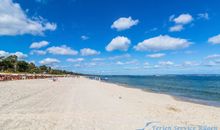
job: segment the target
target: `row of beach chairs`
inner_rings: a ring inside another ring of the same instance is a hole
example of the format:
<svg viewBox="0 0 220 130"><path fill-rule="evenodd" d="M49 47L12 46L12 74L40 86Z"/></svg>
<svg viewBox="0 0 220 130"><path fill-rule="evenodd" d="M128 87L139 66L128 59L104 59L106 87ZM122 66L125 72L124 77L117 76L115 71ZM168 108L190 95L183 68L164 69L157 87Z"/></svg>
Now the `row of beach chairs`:
<svg viewBox="0 0 220 130"><path fill-rule="evenodd" d="M34 79L42 79L49 78L53 78L54 76L48 75L33 75L19 74L0 74L0 81L6 81L15 80L19 80ZM63 76L56 76L57 77L65 77Z"/></svg>

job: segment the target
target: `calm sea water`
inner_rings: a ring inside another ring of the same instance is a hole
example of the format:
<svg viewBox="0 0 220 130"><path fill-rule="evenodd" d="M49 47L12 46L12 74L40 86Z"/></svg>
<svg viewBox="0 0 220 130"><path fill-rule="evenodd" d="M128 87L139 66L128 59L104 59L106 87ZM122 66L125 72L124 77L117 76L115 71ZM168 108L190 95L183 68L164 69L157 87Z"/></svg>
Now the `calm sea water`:
<svg viewBox="0 0 220 130"><path fill-rule="evenodd" d="M119 84L125 85L131 87L137 88L158 93L162 93L171 95L181 99L190 101L197 102L204 104L212 105L216 106L220 106L220 75L164 75L160 76L99 76L103 81Z"/></svg>

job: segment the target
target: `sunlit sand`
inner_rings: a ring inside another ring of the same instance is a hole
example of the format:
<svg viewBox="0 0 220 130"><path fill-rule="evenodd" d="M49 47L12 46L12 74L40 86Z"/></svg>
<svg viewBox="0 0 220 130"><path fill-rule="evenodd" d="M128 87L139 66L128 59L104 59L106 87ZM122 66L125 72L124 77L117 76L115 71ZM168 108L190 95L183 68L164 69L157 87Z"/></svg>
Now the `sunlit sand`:
<svg viewBox="0 0 220 130"><path fill-rule="evenodd" d="M45 129L48 130L52 129L61 130L79 129L92 130L96 129L121 130L133 130L143 128L147 122L156 122L155 125L169 125L190 126L199 125L220 126L220 108L202 105L181 101L177 101L172 97L167 95L151 93L136 89L128 88L116 85L93 80L87 79L82 77L80 78L61 78L55 82L49 79L24 80L0 82L0 129L36 130L35 129L41 130Z"/></svg>

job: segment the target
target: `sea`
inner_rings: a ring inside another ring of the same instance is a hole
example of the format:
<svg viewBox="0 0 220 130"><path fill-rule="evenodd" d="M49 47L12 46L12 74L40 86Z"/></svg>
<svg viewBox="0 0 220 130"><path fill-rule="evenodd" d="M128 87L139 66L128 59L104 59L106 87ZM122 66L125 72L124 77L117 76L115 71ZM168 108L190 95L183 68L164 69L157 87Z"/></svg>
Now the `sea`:
<svg viewBox="0 0 220 130"><path fill-rule="evenodd" d="M113 83L125 86L125 87L129 87L141 89L145 91L148 91L157 93L168 94L172 96L178 100L183 100L213 106L220 107L220 75L160 75L138 76L129 76L125 75L121 76L115 75L104 75L100 76L94 75L96 76L88 76L88 78L95 79L100 79L101 81Z"/></svg>

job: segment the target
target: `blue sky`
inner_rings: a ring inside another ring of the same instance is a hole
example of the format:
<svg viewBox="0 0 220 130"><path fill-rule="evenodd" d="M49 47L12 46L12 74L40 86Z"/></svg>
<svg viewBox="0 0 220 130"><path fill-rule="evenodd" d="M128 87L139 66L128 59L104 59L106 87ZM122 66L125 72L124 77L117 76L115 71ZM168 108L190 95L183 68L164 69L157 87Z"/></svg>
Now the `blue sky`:
<svg viewBox="0 0 220 130"><path fill-rule="evenodd" d="M1 44L0 49L0 56L7 56L15 53L21 60L25 60L36 63L38 65L46 65L61 69L84 73L99 74L127 74L131 75L166 74L213 74L220 73L220 15L219 0L214 0L210 1L206 0L201 1L195 0L188 1L180 0L171 0L167 1L161 0L110 0L106 1L94 0L66 0L64 1L58 0L0 0L0 40Z"/></svg>

